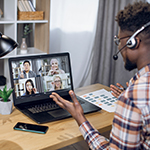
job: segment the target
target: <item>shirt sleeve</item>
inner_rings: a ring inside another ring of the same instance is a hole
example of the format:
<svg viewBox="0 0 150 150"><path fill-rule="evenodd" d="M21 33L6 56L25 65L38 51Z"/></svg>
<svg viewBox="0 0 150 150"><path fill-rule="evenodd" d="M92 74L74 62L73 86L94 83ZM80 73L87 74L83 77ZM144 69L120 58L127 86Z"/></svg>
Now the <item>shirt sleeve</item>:
<svg viewBox="0 0 150 150"><path fill-rule="evenodd" d="M80 131L86 141L91 149L94 150L107 150L109 145L109 143L107 139L103 136L101 136L99 132L95 129L93 128L91 124L87 121L83 123L79 128Z"/></svg>
<svg viewBox="0 0 150 150"><path fill-rule="evenodd" d="M121 149L119 150L125 149L129 150L138 149L140 146L140 132L142 127L141 116L140 110L135 106L133 102L128 99L127 99L122 96L121 98L121 102L119 99L118 102L118 103L116 111L114 117L111 134L110 135L110 141L107 140L104 136L100 135L100 134L97 130L93 128L91 124L87 121L82 124L79 129L89 146L92 150L96 150Z"/></svg>

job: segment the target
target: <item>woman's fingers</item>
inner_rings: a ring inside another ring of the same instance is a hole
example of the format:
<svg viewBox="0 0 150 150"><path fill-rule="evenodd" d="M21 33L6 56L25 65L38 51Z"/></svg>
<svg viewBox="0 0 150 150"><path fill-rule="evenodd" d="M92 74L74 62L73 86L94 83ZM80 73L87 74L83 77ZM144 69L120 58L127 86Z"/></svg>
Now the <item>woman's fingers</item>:
<svg viewBox="0 0 150 150"><path fill-rule="evenodd" d="M36 93L37 90L35 89L37 88L33 88L34 93Z"/></svg>

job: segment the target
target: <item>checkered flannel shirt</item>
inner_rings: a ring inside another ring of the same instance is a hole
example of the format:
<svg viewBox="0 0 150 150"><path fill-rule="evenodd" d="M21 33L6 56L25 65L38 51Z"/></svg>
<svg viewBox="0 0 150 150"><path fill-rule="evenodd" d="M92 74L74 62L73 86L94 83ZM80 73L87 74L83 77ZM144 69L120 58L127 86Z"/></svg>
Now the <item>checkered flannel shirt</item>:
<svg viewBox="0 0 150 150"><path fill-rule="evenodd" d="M150 150L150 64L147 65L147 66L143 68L137 73L135 75L129 82L129 86L126 90L126 91L122 93L118 99L117 106L115 113L111 132L109 141L107 141L105 137L101 136L99 132L95 129L93 128L91 124L87 121L82 124L79 129L82 134L84 138L87 142L92 150L107 150L111 149L111 150L115 149L126 150L139 150L143 149Z"/></svg>

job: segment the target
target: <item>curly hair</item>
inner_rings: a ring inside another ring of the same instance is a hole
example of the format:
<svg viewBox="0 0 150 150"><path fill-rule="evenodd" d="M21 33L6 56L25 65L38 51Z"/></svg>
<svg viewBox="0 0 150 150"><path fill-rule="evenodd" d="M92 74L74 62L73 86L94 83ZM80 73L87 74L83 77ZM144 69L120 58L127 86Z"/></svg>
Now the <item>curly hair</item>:
<svg viewBox="0 0 150 150"><path fill-rule="evenodd" d="M125 10L120 10L117 15L115 21L117 21L118 24L121 30L125 30L133 32L137 31L139 29L145 24L149 22L150 22L150 4L146 2L146 3L139 1L141 2L136 2L132 5L133 4L129 4L123 9ZM150 26L149 26L143 31L141 31L145 33L143 34L150 34Z"/></svg>

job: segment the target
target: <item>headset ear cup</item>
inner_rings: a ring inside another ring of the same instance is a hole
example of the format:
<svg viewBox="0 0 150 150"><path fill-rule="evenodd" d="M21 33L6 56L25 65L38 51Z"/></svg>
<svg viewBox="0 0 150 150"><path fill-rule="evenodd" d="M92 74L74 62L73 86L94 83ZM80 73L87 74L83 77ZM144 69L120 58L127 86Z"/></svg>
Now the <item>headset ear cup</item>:
<svg viewBox="0 0 150 150"><path fill-rule="evenodd" d="M133 39L129 39L129 40L126 44L128 48L133 49L137 46L137 39L135 38L131 38Z"/></svg>

